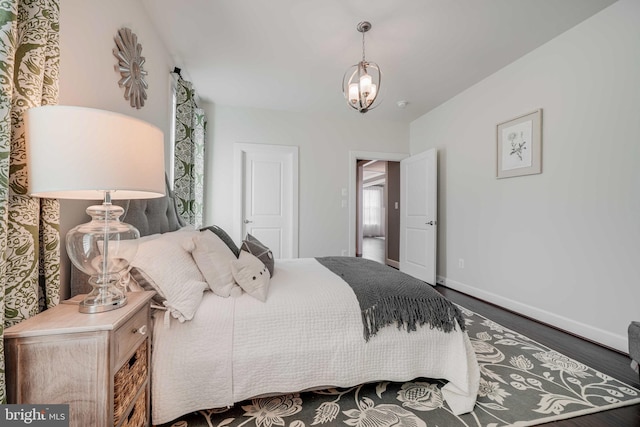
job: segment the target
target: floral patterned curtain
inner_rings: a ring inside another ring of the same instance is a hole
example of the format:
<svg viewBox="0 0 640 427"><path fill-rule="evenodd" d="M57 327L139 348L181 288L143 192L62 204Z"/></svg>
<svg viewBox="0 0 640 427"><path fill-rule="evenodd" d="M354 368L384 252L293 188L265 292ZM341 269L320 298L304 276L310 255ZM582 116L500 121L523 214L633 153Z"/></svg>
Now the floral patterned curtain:
<svg viewBox="0 0 640 427"><path fill-rule="evenodd" d="M179 213L186 223L197 226L203 226L204 182L204 156L205 146L206 118L203 110L196 106L196 95L191 83L183 79L178 74L176 92L176 103L174 164L174 191L178 206Z"/></svg>
<svg viewBox="0 0 640 427"><path fill-rule="evenodd" d="M6 403L6 390L3 340L5 329L59 302L60 270L59 206L57 200L31 198L27 193L28 178L27 174L23 114L29 108L47 104L56 104L58 99L59 41L59 0L5 0L0 3L0 286L0 392L0 403Z"/></svg>

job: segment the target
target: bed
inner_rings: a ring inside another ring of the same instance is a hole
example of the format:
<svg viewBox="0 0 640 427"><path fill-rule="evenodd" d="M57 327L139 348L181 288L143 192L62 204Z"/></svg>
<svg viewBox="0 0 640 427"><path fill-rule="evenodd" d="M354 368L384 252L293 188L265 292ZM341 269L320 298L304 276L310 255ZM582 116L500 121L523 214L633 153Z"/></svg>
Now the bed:
<svg viewBox="0 0 640 427"><path fill-rule="evenodd" d="M214 227L198 231L185 226L178 220L169 196L152 202L138 201L124 204L126 211L123 220L138 227L143 235L128 281L132 289L153 288L158 291L157 305L164 307L154 311L154 325L151 378L152 382L152 423L159 424L169 422L184 414L197 410L230 406L246 399L259 396L289 393L332 386L345 387L373 381L405 381L422 377L443 379L449 382L441 389L446 402L455 414L470 412L474 406L479 384L479 369L471 343L452 305L424 283L419 282L444 301L448 324L398 322L399 327L376 325L372 318L384 317L380 313L368 318L364 315L361 293L356 294L357 287L346 283L350 272L335 270L335 265L351 258L337 257L268 260L268 250L257 254L261 242L244 241L240 250L223 230ZM221 252L220 241L233 253L232 285L213 287L208 284L229 272L203 271L196 261L204 238ZM261 273L268 276L268 287L254 285ZM75 276L73 293L82 290L76 287L82 280Z"/></svg>

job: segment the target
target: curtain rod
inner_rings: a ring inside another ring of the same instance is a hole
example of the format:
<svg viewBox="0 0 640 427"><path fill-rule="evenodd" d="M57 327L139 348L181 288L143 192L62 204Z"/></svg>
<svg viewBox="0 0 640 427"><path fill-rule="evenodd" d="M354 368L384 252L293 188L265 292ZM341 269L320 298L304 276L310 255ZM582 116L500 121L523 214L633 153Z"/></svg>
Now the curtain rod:
<svg viewBox="0 0 640 427"><path fill-rule="evenodd" d="M177 67L174 67L173 71L169 72L171 73L169 74L176 75L182 79L184 79L182 75L181 74L181 68ZM200 99L199 94L194 90L194 100L196 105L199 109ZM176 79L176 77L173 78Z"/></svg>

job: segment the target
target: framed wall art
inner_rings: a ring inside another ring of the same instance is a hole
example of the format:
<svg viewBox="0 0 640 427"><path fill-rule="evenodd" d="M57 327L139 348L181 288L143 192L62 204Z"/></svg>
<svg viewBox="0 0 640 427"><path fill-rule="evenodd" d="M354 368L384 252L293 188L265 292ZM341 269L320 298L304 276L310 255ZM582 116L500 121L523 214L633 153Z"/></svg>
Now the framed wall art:
<svg viewBox="0 0 640 427"><path fill-rule="evenodd" d="M515 118L497 125L497 178L504 178L542 173L542 108L535 111Z"/></svg>

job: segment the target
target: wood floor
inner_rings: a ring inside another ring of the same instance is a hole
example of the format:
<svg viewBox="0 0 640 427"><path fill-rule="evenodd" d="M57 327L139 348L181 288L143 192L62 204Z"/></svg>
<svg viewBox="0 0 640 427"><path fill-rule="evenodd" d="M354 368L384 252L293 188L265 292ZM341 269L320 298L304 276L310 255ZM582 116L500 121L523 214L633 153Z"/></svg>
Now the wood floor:
<svg viewBox="0 0 640 427"><path fill-rule="evenodd" d="M606 348L521 316L483 301L474 298L443 286L436 286L435 289L452 301L461 305L498 323L520 333L565 355L636 388L640 388L639 376L631 369L628 355ZM547 426L560 426L567 427L640 426L640 404L564 420L543 424Z"/></svg>

